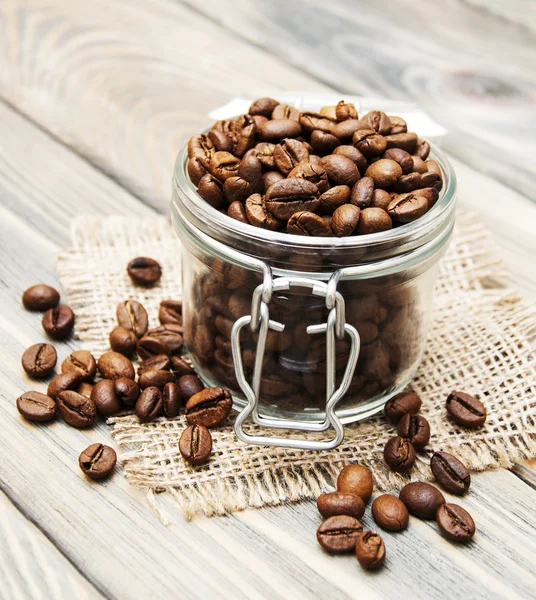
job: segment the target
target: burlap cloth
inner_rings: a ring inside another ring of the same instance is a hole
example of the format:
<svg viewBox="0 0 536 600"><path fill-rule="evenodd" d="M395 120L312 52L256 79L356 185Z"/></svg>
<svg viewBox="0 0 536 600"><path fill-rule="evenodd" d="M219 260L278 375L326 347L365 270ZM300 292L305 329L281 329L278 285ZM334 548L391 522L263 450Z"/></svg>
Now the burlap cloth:
<svg viewBox="0 0 536 600"><path fill-rule="evenodd" d="M429 456L435 450L453 451L472 471L511 466L516 460L536 456L536 363L529 339L536 331L536 310L506 286L505 274L490 237L473 214L458 218L454 240L441 265L434 304L434 317L421 367L411 386L423 399L422 414L430 421L432 436L427 451L420 454L410 478L430 479ZM355 461L371 467L378 490L398 490L408 479L389 471L382 460L383 445L396 431L381 415L347 427L344 441L336 450L319 452L244 445L235 438L231 425L213 431L213 456L207 465L192 468L182 460L177 444L185 423L183 417L141 424L133 414L109 419L113 435L120 449L120 457L128 482L146 489L150 503L157 509L158 492L172 495L187 518L200 513L212 515L315 497L330 487L341 467ZM180 246L166 218L134 219L113 217L104 219L78 218L72 225L72 248L59 255L59 273L71 306L76 314L76 333L87 349L98 355L108 349L108 334L115 324L115 311L118 301L135 297L147 307L152 325L157 326L157 310L160 299L181 297ZM489 414L485 426L473 433L454 426L446 417L445 398L453 388L476 394L485 402ZM141 254L153 257L162 264L164 273L160 285L148 290L133 287L124 269L130 259Z"/></svg>

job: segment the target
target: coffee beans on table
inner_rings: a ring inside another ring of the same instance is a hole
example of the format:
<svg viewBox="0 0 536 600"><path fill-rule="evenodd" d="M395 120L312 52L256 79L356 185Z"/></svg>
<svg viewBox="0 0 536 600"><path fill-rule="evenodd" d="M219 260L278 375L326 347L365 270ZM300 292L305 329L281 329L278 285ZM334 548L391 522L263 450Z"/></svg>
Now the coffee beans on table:
<svg viewBox="0 0 536 600"><path fill-rule="evenodd" d="M96 443L91 445L82 452L79 457L79 465L84 474L91 479L96 480L109 476L112 472L115 466L117 459L116 452L110 447L100 443Z"/></svg>
<svg viewBox="0 0 536 600"><path fill-rule="evenodd" d="M363 528L359 520L353 517L346 515L337 515L328 518L321 524L317 531L317 538L318 542L327 552L334 553L344 553L354 551L357 539Z"/></svg>
<svg viewBox="0 0 536 600"><path fill-rule="evenodd" d="M105 417L110 417L119 413L122 409L121 401L116 391L115 382L109 379L104 379L97 382L91 394L91 398L100 414Z"/></svg>
<svg viewBox="0 0 536 600"><path fill-rule="evenodd" d="M54 399L63 391L68 390L76 390L82 381L82 376L79 372L71 371L72 372L61 373L55 376L49 383L47 391L47 395Z"/></svg>
<svg viewBox="0 0 536 600"><path fill-rule="evenodd" d="M63 372L76 372L80 373L83 382L92 382L96 373L97 367L95 359L90 352L83 350L79 350L71 353L71 355L64 360L61 368Z"/></svg>
<svg viewBox="0 0 536 600"><path fill-rule="evenodd" d="M162 393L164 415L168 418L176 417L179 413L182 402L182 398L180 389L175 382L169 382L164 385Z"/></svg>
<svg viewBox="0 0 536 600"><path fill-rule="evenodd" d="M444 536L453 541L458 542L467 542L474 536L476 529L474 521L470 514L463 508L455 504L448 503L441 505L437 511L436 520L439 527Z"/></svg>
<svg viewBox="0 0 536 600"><path fill-rule="evenodd" d="M454 456L445 452L435 452L431 459L430 466L435 478L446 491L450 493L460 495L465 493L469 489L471 480L470 473L462 462Z"/></svg>
<svg viewBox="0 0 536 600"><path fill-rule="evenodd" d="M166 384L170 382L175 382L175 375L171 371L158 369L151 369L143 372L139 377L138 383L141 389L153 386L163 389Z"/></svg>
<svg viewBox="0 0 536 600"><path fill-rule="evenodd" d="M137 257L130 262L127 267L127 272L134 283L141 286L151 286L157 282L161 278L162 272L161 266L156 260L146 257Z"/></svg>
<svg viewBox="0 0 536 600"><path fill-rule="evenodd" d="M421 408L422 402L418 394L414 392L403 392L396 395L387 402L384 408L384 413L388 420L393 423L398 423L405 413L413 414L417 414Z"/></svg>
<svg viewBox="0 0 536 600"><path fill-rule="evenodd" d="M187 374L180 377L178 381L178 385L180 389L183 398L186 403L192 396L193 396L205 388L204 384L202 382L198 376L194 374Z"/></svg>
<svg viewBox="0 0 536 600"><path fill-rule="evenodd" d="M171 365L171 369L175 374L178 379L179 379L186 375L195 375L195 371L185 360L177 356L170 356ZM163 366L158 368L164 368ZM200 391L199 389L195 391Z"/></svg>
<svg viewBox="0 0 536 600"><path fill-rule="evenodd" d="M398 498L390 494L383 494L375 499L372 505L372 513L375 521L381 528L390 531L400 531L406 528L409 522L409 513L404 503Z"/></svg>
<svg viewBox="0 0 536 600"><path fill-rule="evenodd" d="M384 564L386 552L384 542L380 535L373 531L363 531L357 538L355 546L356 555L359 562L362 567L368 570L375 570L379 568Z"/></svg>
<svg viewBox="0 0 536 600"><path fill-rule="evenodd" d="M45 313L42 320L42 325L48 336L59 341L65 339L71 335L74 326L75 318L73 311L67 305L59 305L55 307L48 309Z"/></svg>
<svg viewBox="0 0 536 600"><path fill-rule="evenodd" d="M55 418L56 414L56 403L53 399L46 395L35 391L29 391L21 395L17 400L17 409L24 418L30 421L42 422L49 421Z"/></svg>
<svg viewBox="0 0 536 600"><path fill-rule="evenodd" d="M192 396L187 402L185 408L185 415L188 422L195 425L202 425L208 428L221 424L227 417L230 413L232 408L232 397L228 390L220 387L203 389Z"/></svg>
<svg viewBox="0 0 536 600"><path fill-rule="evenodd" d="M21 360L22 365L26 373L31 377L35 379L47 378L53 371L57 361L57 354L55 348L51 344L43 343L39 343L31 346L23 353Z"/></svg>
<svg viewBox="0 0 536 600"><path fill-rule="evenodd" d="M65 422L72 427L83 428L93 425L96 419L97 409L93 400L71 390L67 390L59 393L57 397L57 407Z"/></svg>
<svg viewBox="0 0 536 600"><path fill-rule="evenodd" d="M422 482L412 482L403 487L399 495L400 500L404 503L410 513L413 515L423 519L435 519L437 510L441 505L445 503L445 499L442 493L434 486L428 483Z"/></svg>
<svg viewBox="0 0 536 600"><path fill-rule="evenodd" d="M160 303L158 316L159 320L162 325L169 324L173 324L182 326L182 301L178 300L165 300Z"/></svg>
<svg viewBox="0 0 536 600"><path fill-rule="evenodd" d="M141 338L148 331L148 316L146 310L141 303L135 300L126 300L126 301L119 303L116 310L116 316L119 325L134 332L137 338Z"/></svg>
<svg viewBox="0 0 536 600"><path fill-rule="evenodd" d="M74 390L87 398L91 398L92 391L94 386L92 384L85 382L83 382Z"/></svg>
<svg viewBox="0 0 536 600"><path fill-rule="evenodd" d="M212 450L212 437L209 430L202 425L191 425L185 429L181 435L179 442L179 449L182 456L189 463L195 465L206 462L210 455Z"/></svg>
<svg viewBox="0 0 536 600"><path fill-rule="evenodd" d="M140 394L140 389L138 383L131 379L127 378L120 378L115 380L114 384L116 393L123 406L126 408L133 408Z"/></svg>
<svg viewBox="0 0 536 600"><path fill-rule="evenodd" d="M454 391L448 397L446 403L447 411L452 420L464 427L472 429L480 427L485 422L487 414L486 408L482 402L476 398L466 393Z"/></svg>
<svg viewBox="0 0 536 600"><path fill-rule="evenodd" d="M373 480L370 470L363 466L358 464L351 464L343 468L340 473L337 480L337 491L358 496L362 499L364 503L367 503L371 496L373 491Z"/></svg>
<svg viewBox="0 0 536 600"><path fill-rule="evenodd" d="M111 351L103 354L98 361L98 369L103 378L110 379L126 378L131 379L135 379L135 372L131 361L123 355L113 351Z"/></svg>
<svg viewBox="0 0 536 600"><path fill-rule="evenodd" d="M109 337L110 347L115 351L131 359L136 352L137 348L138 339L133 331L122 326L116 326L111 332Z"/></svg>
<svg viewBox="0 0 536 600"><path fill-rule="evenodd" d="M161 415L163 408L163 400L161 391L156 387L149 387L142 391L135 405L135 412L141 423L149 422L154 420Z"/></svg>
<svg viewBox="0 0 536 600"><path fill-rule="evenodd" d="M22 296L22 301L25 308L32 311L45 311L58 305L60 298L59 292L50 286L43 284L37 284L25 290Z"/></svg>
<svg viewBox="0 0 536 600"><path fill-rule="evenodd" d="M170 351L168 346L164 340L159 337L148 335L144 335L138 342L137 351L140 358L144 361L150 358L164 354L169 355Z"/></svg>
<svg viewBox="0 0 536 600"><path fill-rule="evenodd" d="M320 495L317 500L317 506L322 517L327 518L337 515L348 515L360 520L365 511L365 502L357 495L339 492L333 492Z"/></svg>
<svg viewBox="0 0 536 600"><path fill-rule="evenodd" d="M430 437L430 427L428 421L420 415L414 415L407 412L401 419L398 424L397 431L399 436L407 439L413 446L417 450L422 450L428 444Z"/></svg>
<svg viewBox="0 0 536 600"><path fill-rule="evenodd" d="M148 358L142 361L138 368L138 376L141 376L145 371L154 370L171 370L171 360L169 356L165 354L160 354ZM193 369L190 368L192 373L193 373Z"/></svg>
<svg viewBox="0 0 536 600"><path fill-rule="evenodd" d="M383 453L386 464L395 472L408 472L413 466L416 459L416 455L414 447L406 438L398 437L392 437L386 444Z"/></svg>

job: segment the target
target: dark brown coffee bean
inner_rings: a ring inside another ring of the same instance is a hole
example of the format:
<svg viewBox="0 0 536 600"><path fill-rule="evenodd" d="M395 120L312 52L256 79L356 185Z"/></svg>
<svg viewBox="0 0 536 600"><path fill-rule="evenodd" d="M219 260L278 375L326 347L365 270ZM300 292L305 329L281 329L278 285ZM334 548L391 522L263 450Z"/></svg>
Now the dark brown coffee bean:
<svg viewBox="0 0 536 600"><path fill-rule="evenodd" d="M209 430L205 427L201 425L191 425L185 429L181 435L179 442L179 449L182 456L188 463L195 465L205 462L210 456L212 449L212 437Z"/></svg>
<svg viewBox="0 0 536 600"><path fill-rule="evenodd" d="M208 173L207 168L207 162L206 162L198 157L193 157L188 160L187 169L188 174L191 180L194 185L198 185L201 179Z"/></svg>
<svg viewBox="0 0 536 600"><path fill-rule="evenodd" d="M336 136L343 144L347 144L351 143L353 136L357 131L365 129L369 130L370 129L369 125L358 119L349 119L344 121L340 122L335 125L330 133Z"/></svg>
<svg viewBox="0 0 536 600"><path fill-rule="evenodd" d="M412 482L403 487L399 495L400 499L405 505L410 513L415 516L424 519L435 519L437 510L441 505L445 503L445 499L442 493L435 487L429 483L419 482Z"/></svg>
<svg viewBox="0 0 536 600"><path fill-rule="evenodd" d="M183 398L186 403L189 399L193 396L205 388L204 384L202 382L198 376L194 374L190 375L188 374L180 377L177 383L179 387Z"/></svg>
<svg viewBox="0 0 536 600"><path fill-rule="evenodd" d="M374 519L381 528L390 531L399 531L403 530L408 526L409 520L409 514L407 509L403 502L398 498L390 494L383 494L375 499L371 508Z"/></svg>
<svg viewBox="0 0 536 600"><path fill-rule="evenodd" d="M443 488L450 493L460 495L468 491L471 481L470 473L462 462L454 456L445 452L435 452L431 459L430 465L433 475Z"/></svg>
<svg viewBox="0 0 536 600"><path fill-rule="evenodd" d="M83 382L74 390L78 393L82 395L87 398L91 398L91 395L94 387L91 383Z"/></svg>
<svg viewBox="0 0 536 600"><path fill-rule="evenodd" d="M406 151L410 154L412 154L415 152L417 144L417 135L412 132L405 133L393 134L385 136L386 147L387 149L396 148L400 148Z"/></svg>
<svg viewBox="0 0 536 600"><path fill-rule="evenodd" d="M320 495L317 500L317 507L320 513L325 519L337 515L347 515L359 519L362 517L365 511L365 505L362 499L357 495L339 492L333 492Z"/></svg>
<svg viewBox="0 0 536 600"><path fill-rule="evenodd" d="M360 209L368 208L372 202L374 190L374 180L370 177L367 176L360 179L353 187L351 193L351 204L354 205Z"/></svg>
<svg viewBox="0 0 536 600"><path fill-rule="evenodd" d="M391 195L387 191L380 189L376 189L378 190L374 190L372 197L372 201L370 206L380 208L387 212L390 203L392 199Z"/></svg>
<svg viewBox="0 0 536 600"><path fill-rule="evenodd" d="M333 185L347 185L351 187L359 180L360 176L359 170L353 161L343 156L335 154L331 154L321 159L321 163L326 173L330 183Z"/></svg>
<svg viewBox="0 0 536 600"><path fill-rule="evenodd" d="M335 115L338 122L344 121L350 119L358 119L358 114L354 104L352 103L347 103L341 99L338 103L335 108Z"/></svg>
<svg viewBox="0 0 536 600"><path fill-rule="evenodd" d="M272 142L276 143L286 138L295 138L301 135L302 131L302 128L299 122L292 119L276 119L261 124L258 129L258 134L261 140L268 142Z"/></svg>
<svg viewBox="0 0 536 600"><path fill-rule="evenodd" d="M324 550L330 553L344 553L354 551L357 539L363 528L359 520L353 517L345 515L336 515L325 520L320 526L317 531L317 540Z"/></svg>
<svg viewBox="0 0 536 600"><path fill-rule="evenodd" d="M485 406L480 400L466 393L454 391L449 394L446 403L447 411L449 415L457 424L470 429L474 429L483 425L486 419L487 413Z"/></svg>
<svg viewBox="0 0 536 600"><path fill-rule="evenodd" d="M200 134L193 136L189 139L187 147L189 158L197 157L208 162L214 151L214 148L212 143L207 134Z"/></svg>
<svg viewBox="0 0 536 600"><path fill-rule="evenodd" d="M409 223L415 221L426 213L428 209L428 200L423 196L419 195L418 190L417 191L399 195L394 198L390 203L387 210L390 217L395 221L401 223Z"/></svg>
<svg viewBox="0 0 536 600"><path fill-rule="evenodd" d="M386 138L383 136L370 129L362 129L355 132L352 139L353 145L368 159L380 156L387 148Z"/></svg>
<svg viewBox="0 0 536 600"><path fill-rule="evenodd" d="M356 229L360 216L360 209L356 206L352 204L346 204L341 206L334 211L332 216L331 227L334 234L338 237L343 237L352 235Z"/></svg>
<svg viewBox="0 0 536 600"><path fill-rule="evenodd" d="M311 135L311 146L316 153L321 156L330 155L341 143L339 139L331 133L327 133L320 130L314 130Z"/></svg>
<svg viewBox="0 0 536 600"><path fill-rule="evenodd" d="M26 349L22 356L21 361L23 368L28 375L35 379L47 378L53 371L57 361L57 354L55 348L51 344L43 343L33 345Z"/></svg>
<svg viewBox="0 0 536 600"><path fill-rule="evenodd" d="M145 371L139 376L139 380L138 382L141 389L144 389L148 387L155 387L162 389L167 383L171 382L175 382L175 375L167 370L159 370L155 369Z"/></svg>
<svg viewBox="0 0 536 600"><path fill-rule="evenodd" d="M53 287L43 284L37 284L25 290L22 296L22 303L27 310L36 311L45 311L58 305L60 298L59 293Z"/></svg>
<svg viewBox="0 0 536 600"><path fill-rule="evenodd" d="M156 387L149 387L142 391L135 405L135 412L140 422L143 423L149 422L154 420L161 415L163 408L163 400L161 391Z"/></svg>
<svg viewBox="0 0 536 600"><path fill-rule="evenodd" d="M61 373L55 376L49 383L47 391L47 395L54 399L56 399L59 393L66 390L76 390L82 381L81 373L75 372L68 372L66 373Z"/></svg>
<svg viewBox="0 0 536 600"><path fill-rule="evenodd" d="M368 167L368 162L364 155L352 145L343 145L336 148L332 154L341 155L352 160L359 170L360 174L364 173Z"/></svg>
<svg viewBox="0 0 536 600"><path fill-rule="evenodd" d="M300 211L293 214L288 221L287 226L287 233L298 235L329 237L333 235L333 233L331 229L320 216L312 212L304 211Z"/></svg>
<svg viewBox="0 0 536 600"><path fill-rule="evenodd" d="M182 336L183 329L182 325L168 323L147 331L147 336L157 338L165 342L170 354L179 354L183 347L183 334ZM158 353L161 354L165 354L165 350Z"/></svg>
<svg viewBox="0 0 536 600"><path fill-rule="evenodd" d="M165 354L153 356L143 361L138 368L138 376L140 376L146 371L157 369L160 370L171 370L171 361L169 356Z"/></svg>
<svg viewBox="0 0 536 600"><path fill-rule="evenodd" d="M118 304L116 311L117 320L119 325L133 331L138 338L140 338L147 332L148 326L148 315L143 305L135 300L128 300Z"/></svg>
<svg viewBox="0 0 536 600"><path fill-rule="evenodd" d="M302 111L299 116L299 120L304 132L310 135L316 130L332 133L333 129L336 125L336 121L322 115L322 114L311 111Z"/></svg>
<svg viewBox="0 0 536 600"><path fill-rule="evenodd" d="M89 351L79 350L71 353L63 362L61 368L62 372L77 372L81 374L82 380L84 382L92 382L96 373L97 367L95 359Z"/></svg>
<svg viewBox="0 0 536 600"><path fill-rule="evenodd" d="M391 122L391 128L390 133L391 135L401 133L407 133L407 124L405 120L400 117L391 115L389 118Z"/></svg>
<svg viewBox="0 0 536 600"><path fill-rule="evenodd" d="M357 538L355 548L358 561L362 567L368 570L374 570L378 569L384 564L386 552L384 542L380 535L375 532L375 531L363 531Z"/></svg>
<svg viewBox="0 0 536 600"><path fill-rule="evenodd" d="M425 186L423 182L422 175L416 172L412 172L406 175L402 175L392 186L391 191L398 194L403 194L411 192L419 189Z"/></svg>
<svg viewBox="0 0 536 600"><path fill-rule="evenodd" d="M362 498L366 504L371 497L373 490L373 480L370 470L363 466L358 464L351 464L343 468L338 477L337 482L337 491L356 495Z"/></svg>
<svg viewBox="0 0 536 600"><path fill-rule="evenodd" d="M247 218L245 209L244 205L240 202L237 201L232 203L229 207L227 212L228 216L236 220L247 224L249 223Z"/></svg>
<svg viewBox="0 0 536 600"><path fill-rule="evenodd" d="M415 155L413 156L412 156L414 164L413 169L413 171L423 174L427 172L427 167L424 161L419 157Z"/></svg>
<svg viewBox="0 0 536 600"><path fill-rule="evenodd" d="M430 151L430 146L428 142L423 140L418 140L417 145L415 152L415 153L422 161L426 161L429 155Z"/></svg>
<svg viewBox="0 0 536 600"><path fill-rule="evenodd" d="M238 175L240 160L239 158L228 152L218 151L211 157L208 168L210 173L222 183L229 178Z"/></svg>
<svg viewBox="0 0 536 600"><path fill-rule="evenodd" d="M418 393L407 391L398 394L389 400L384 407L384 413L388 420L393 423L398 423L404 414L408 413L413 414L417 414L421 408L422 402Z"/></svg>
<svg viewBox="0 0 536 600"><path fill-rule="evenodd" d="M114 381L115 391L122 405L127 408L133 408L140 394L140 389L138 384L134 380L126 378L120 378Z"/></svg>
<svg viewBox="0 0 536 600"><path fill-rule="evenodd" d="M407 439L413 446L417 450L421 450L428 444L430 437L430 426L427 420L420 415L415 415L407 413L399 420L397 431L399 436Z"/></svg>
<svg viewBox="0 0 536 600"><path fill-rule="evenodd" d="M274 168L273 161L273 144L259 144L256 148L247 153L241 160L238 170L238 176L248 182L254 192L262 192L262 172L263 162L259 159L263 155L256 149L260 146L264 147L269 146L271 147L271 168Z"/></svg>
<svg viewBox="0 0 536 600"><path fill-rule="evenodd" d="M225 420L232 410L232 398L230 393L227 389L219 387L213 388L206 388L192 396L187 402L185 408L185 415L188 422L194 425L202 425L209 428L220 424Z"/></svg>
<svg viewBox="0 0 536 600"><path fill-rule="evenodd" d="M413 171L414 162L412 156L407 152L399 148L392 148L385 151L382 158L393 160L399 164L402 170L402 174L407 174Z"/></svg>
<svg viewBox="0 0 536 600"><path fill-rule="evenodd" d="M246 152L255 146L257 135L257 126L255 121L252 116L248 114L245 114L240 116L235 120L232 133L234 142L233 153L239 157L243 157Z"/></svg>
<svg viewBox="0 0 536 600"><path fill-rule="evenodd" d="M164 415L168 418L172 418L177 416L182 403L182 398L180 389L175 382L169 382L164 385L162 393L163 401L163 407Z"/></svg>
<svg viewBox="0 0 536 600"><path fill-rule="evenodd" d="M147 287L153 285L161 279L162 271L160 264L154 259L146 257L136 257L127 265L127 271L131 279L134 284Z"/></svg>
<svg viewBox="0 0 536 600"><path fill-rule="evenodd" d="M262 177L263 187L263 191L265 194L269 187L278 181L280 181L285 178L283 174L278 171L269 171L264 173Z"/></svg>
<svg viewBox="0 0 536 600"><path fill-rule="evenodd" d="M367 113L361 117L361 121L369 125L370 129L380 134L384 135L390 133L392 125L390 119L386 114L381 111L374 110Z"/></svg>
<svg viewBox="0 0 536 600"><path fill-rule="evenodd" d="M171 369L178 379L185 375L196 375L194 369L183 359L179 357L175 356L170 356L171 364ZM162 366L158 368L163 368Z"/></svg>
<svg viewBox="0 0 536 600"><path fill-rule="evenodd" d="M165 340L158 336L153 336L148 334L139 339L137 350L140 358L144 361L155 356L163 354L168 355L170 351Z"/></svg>
<svg viewBox="0 0 536 600"><path fill-rule="evenodd" d="M109 338L110 346L112 350L130 358L135 354L137 347L138 339L133 331L121 326L116 326L111 332Z"/></svg>
<svg viewBox="0 0 536 600"><path fill-rule="evenodd" d="M261 194L253 194L246 200L245 207L247 219L251 225L265 229L272 230L276 230L282 228L283 222L275 218L267 208L265 200Z"/></svg>
<svg viewBox="0 0 536 600"><path fill-rule="evenodd" d="M115 451L111 447L98 443L91 445L82 452L79 457L79 465L81 469L87 477L93 480L98 480L107 477L112 473L117 461L117 456Z"/></svg>
<svg viewBox="0 0 536 600"><path fill-rule="evenodd" d="M43 328L49 337L59 340L65 339L71 335L74 326L75 318L73 311L67 305L58 305L57 307L48 309L43 316L42 323Z"/></svg>
<svg viewBox="0 0 536 600"><path fill-rule="evenodd" d="M272 98L268 97L264 97L256 100L251 104L248 111L250 115L260 115L270 119L273 111L275 107L279 105L278 101Z"/></svg>
<svg viewBox="0 0 536 600"><path fill-rule="evenodd" d="M474 535L476 531L476 527L473 519L469 513L461 507L455 504L447 503L439 507L436 517L436 521L443 535L454 542L468 542Z"/></svg>
<svg viewBox="0 0 536 600"><path fill-rule="evenodd" d="M163 300L160 304L158 317L160 322L162 325L169 324L174 324L182 326L182 301L178 300Z"/></svg>
<svg viewBox="0 0 536 600"><path fill-rule="evenodd" d="M119 413L122 409L122 404L116 392L115 381L108 379L104 379L97 382L94 387L91 395L91 399L94 403L99 413L105 417L110 417Z"/></svg>
<svg viewBox="0 0 536 600"><path fill-rule="evenodd" d="M290 119L298 122L299 116L299 110L292 106L285 104L279 104L272 110L271 118L276 120L285 119Z"/></svg>
<svg viewBox="0 0 536 600"><path fill-rule="evenodd" d="M402 169L398 163L393 160L383 158L376 161L368 167L365 176L370 177L374 180L375 187L384 189L393 185L402 174Z"/></svg>
<svg viewBox="0 0 536 600"><path fill-rule="evenodd" d="M33 391L29 391L21 395L17 400L17 408L20 414L26 419L30 421L41 422L49 421L55 418L56 414L56 403L51 397L41 393Z"/></svg>
<svg viewBox="0 0 536 600"><path fill-rule="evenodd" d="M318 213L322 215L330 215L339 207L347 203L350 198L350 188L345 185L340 186L334 186L322 194L319 199L320 203L318 209Z"/></svg>
<svg viewBox="0 0 536 600"><path fill-rule="evenodd" d="M360 214L360 218L355 232L360 235L375 233L388 230L392 228L392 221L387 212L379 208L368 207L362 210Z"/></svg>
<svg viewBox="0 0 536 600"><path fill-rule="evenodd" d="M309 153L307 149L303 143L295 139L290 138L282 141L274 147L273 154L275 164L280 171L287 176L300 162L308 161Z"/></svg>
<svg viewBox="0 0 536 600"><path fill-rule="evenodd" d="M268 209L272 215L278 219L286 221L295 213L301 211L308 211L313 212L319 207L319 192L316 185L302 178L294 178L290 179L285 179L275 183L267 191L265 197L265 202Z"/></svg>
<svg viewBox="0 0 536 600"><path fill-rule="evenodd" d="M93 425L96 419L97 411L94 401L74 391L67 390L59 393L57 397L57 408L66 423L72 427L83 428Z"/></svg>
<svg viewBox="0 0 536 600"><path fill-rule="evenodd" d="M111 351L103 354L98 361L98 369L103 378L114 380L123 377L134 380L135 374L134 368L131 361L123 355L113 351Z"/></svg>
<svg viewBox="0 0 536 600"><path fill-rule="evenodd" d="M240 177L236 176L237 177L231 177L226 180L223 186L223 190L225 198L228 204L230 204L235 201L243 202L254 192L251 186L247 181Z"/></svg>
<svg viewBox="0 0 536 600"><path fill-rule="evenodd" d="M416 458L415 450L412 445L407 439L399 437L393 437L385 445L383 453L386 464L395 472L407 472L412 468L415 462Z"/></svg>
<svg viewBox="0 0 536 600"><path fill-rule="evenodd" d="M216 178L210 174L206 173L199 181L197 190L199 195L211 206L214 208L219 209L224 207L226 203L223 194L223 190L221 182Z"/></svg>

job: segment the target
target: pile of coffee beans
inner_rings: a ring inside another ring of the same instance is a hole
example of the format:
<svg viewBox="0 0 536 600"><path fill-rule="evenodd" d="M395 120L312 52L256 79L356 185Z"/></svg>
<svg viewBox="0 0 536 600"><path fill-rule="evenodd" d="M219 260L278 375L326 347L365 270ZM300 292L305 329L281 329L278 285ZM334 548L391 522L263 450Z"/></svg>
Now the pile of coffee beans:
<svg viewBox="0 0 536 600"><path fill-rule="evenodd" d="M355 105L341 101L335 106L325 106L318 112L302 111L271 98L260 98L252 103L247 114L235 118L216 121L209 132L193 136L188 143L188 173L200 196L213 207L234 219L264 229L285 231L294 235L342 237L375 233L418 220L436 203L442 184L442 173L437 161L429 159L430 145L412 132L408 132L406 122L398 116L388 116L381 111L372 110L359 118Z"/></svg>

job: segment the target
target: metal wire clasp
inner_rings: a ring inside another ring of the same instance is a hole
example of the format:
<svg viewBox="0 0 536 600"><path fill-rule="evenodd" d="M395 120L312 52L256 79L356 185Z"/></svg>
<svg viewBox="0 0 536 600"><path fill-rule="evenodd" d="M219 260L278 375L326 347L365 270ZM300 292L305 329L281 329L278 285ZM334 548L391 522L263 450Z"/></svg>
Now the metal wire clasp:
<svg viewBox="0 0 536 600"><path fill-rule="evenodd" d="M264 281L255 289L252 299L251 314L238 319L234 324L231 336L232 351L237 380L247 400L247 404L239 414L235 422L235 432L238 438L247 443L261 445L274 445L299 449L309 449L320 450L333 448L340 444L344 437L344 428L335 412L336 406L346 392L353 377L360 349L360 339L357 330L345 321L345 306L343 297L336 289L336 285L302 277L281 277L273 279L269 269L264 272ZM258 409L263 361L268 330L283 331L285 326L277 321L270 320L268 304L274 292L287 291L292 287L309 288L314 296L324 297L329 311L327 322L308 326L306 331L310 334L326 333L326 404L325 419L320 422L314 422L271 418L260 415ZM332 427L335 431L335 436L329 440L310 440L285 437L270 437L247 434L243 429L243 423L250 415L256 424L268 427L320 432ZM256 353L251 386L247 381L244 373L240 343L240 332L247 324L258 336ZM350 337L351 345L347 365L340 386L335 389L335 338L343 339L346 334Z"/></svg>

